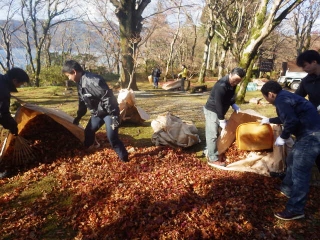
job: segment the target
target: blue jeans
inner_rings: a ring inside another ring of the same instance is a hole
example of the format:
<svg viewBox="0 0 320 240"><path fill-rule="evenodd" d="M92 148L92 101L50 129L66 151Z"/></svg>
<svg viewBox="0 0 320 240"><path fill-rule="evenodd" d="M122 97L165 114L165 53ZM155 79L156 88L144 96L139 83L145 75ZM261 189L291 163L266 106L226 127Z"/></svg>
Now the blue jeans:
<svg viewBox="0 0 320 240"><path fill-rule="evenodd" d="M103 124L105 124L107 137L111 146L115 151L118 155L121 160L123 161L127 161L128 159L128 153L124 145L120 139L119 140L118 132L118 128L117 126L114 130L111 126L112 124L112 119L109 115L103 118L98 117L92 115L90 119L89 120L84 132L85 134L84 146L86 147L90 147L94 143L95 139L95 134L100 128Z"/></svg>
<svg viewBox="0 0 320 240"><path fill-rule="evenodd" d="M286 175L282 182L281 187L281 191L290 197L286 205L286 210L292 212L299 214L303 214L307 199L307 195L309 191L309 187L311 175L311 171L316 159L320 154L320 132L314 132L314 133L302 138L297 140L292 149L291 153L287 156L286 161L287 166L286 171Z"/></svg>
<svg viewBox="0 0 320 240"><path fill-rule="evenodd" d="M217 147L217 142L219 126L219 120L217 114L203 107L203 109L206 121L205 126L205 130L206 144L208 153L207 156L210 161L216 161L219 159L219 155Z"/></svg>
<svg viewBox="0 0 320 240"><path fill-rule="evenodd" d="M158 88L158 85L159 77L153 77L154 86Z"/></svg>

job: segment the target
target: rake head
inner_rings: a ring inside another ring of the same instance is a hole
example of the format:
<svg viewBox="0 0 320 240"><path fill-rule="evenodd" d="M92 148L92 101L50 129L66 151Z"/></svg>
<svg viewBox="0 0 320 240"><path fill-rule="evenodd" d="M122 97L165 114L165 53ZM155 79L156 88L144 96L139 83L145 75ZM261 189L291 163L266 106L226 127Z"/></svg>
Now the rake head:
<svg viewBox="0 0 320 240"><path fill-rule="evenodd" d="M32 147L30 142L24 138L20 136L16 136L14 145L13 152L12 160L15 165L23 165L27 163L29 163L37 159L37 154L35 150Z"/></svg>
<svg viewBox="0 0 320 240"><path fill-rule="evenodd" d="M25 165L37 159L38 155L36 149L33 148L31 143L23 137L10 135L9 132L4 133L4 131L1 131L1 149L0 162L1 166L3 165L10 166L14 166ZM12 137L11 141L8 140Z"/></svg>

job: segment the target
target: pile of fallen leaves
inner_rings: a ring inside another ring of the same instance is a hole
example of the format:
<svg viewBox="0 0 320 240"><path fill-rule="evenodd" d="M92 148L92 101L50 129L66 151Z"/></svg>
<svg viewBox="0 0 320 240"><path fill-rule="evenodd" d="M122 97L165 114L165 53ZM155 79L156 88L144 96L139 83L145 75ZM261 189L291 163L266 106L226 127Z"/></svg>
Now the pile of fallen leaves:
<svg viewBox="0 0 320 240"><path fill-rule="evenodd" d="M226 159L226 164L228 165L237 161L245 159L250 153L255 153L261 155L265 155L272 150L253 151L240 150L237 146L235 141L226 151L225 153Z"/></svg>
<svg viewBox="0 0 320 240"><path fill-rule="evenodd" d="M306 219L284 223L273 216L274 211L282 211L287 199L275 190L275 185L279 184L279 179L262 176L252 173L245 173L219 170L209 166L194 155L184 150L161 147L134 148L128 139L122 139L128 149L134 149L129 158L131 162L125 163L120 161L115 153L110 147L104 134L99 133L97 137L102 146L91 153L83 151L80 145L67 145L75 139L66 134L55 142L60 147L53 146L52 152L49 148L44 151L54 155L55 161L41 161L35 166L12 177L0 180L0 217L1 235L3 239L204 239L278 239L299 238L318 239L318 231L320 224L319 198L320 192L312 186L306 210ZM50 182L52 187L35 196L28 195L29 190L44 182Z"/></svg>
<svg viewBox="0 0 320 240"><path fill-rule="evenodd" d="M27 139L30 144L30 148L34 155L36 155L38 160L32 164L28 161L23 161L23 155L18 157L22 158L22 162L17 165L16 159L13 159L14 141L12 141L5 154L2 161L2 165L9 166L12 168L18 168L14 170L22 169L20 167L25 167L29 168L40 162L50 163L60 156L71 155L75 149L80 148L82 144L71 132L48 116L44 114L40 114L28 121L21 132L18 135L26 139Z"/></svg>

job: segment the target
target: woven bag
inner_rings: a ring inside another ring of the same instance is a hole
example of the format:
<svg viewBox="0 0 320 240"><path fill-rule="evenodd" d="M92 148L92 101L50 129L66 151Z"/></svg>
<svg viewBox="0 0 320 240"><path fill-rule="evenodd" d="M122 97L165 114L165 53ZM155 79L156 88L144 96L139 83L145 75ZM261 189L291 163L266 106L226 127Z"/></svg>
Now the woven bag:
<svg viewBox="0 0 320 240"><path fill-rule="evenodd" d="M250 122L241 124L237 127L236 134L236 144L238 148L238 149L242 150L255 151L271 149L273 148L273 132L272 127L268 124L264 124L262 125L258 122Z"/></svg>

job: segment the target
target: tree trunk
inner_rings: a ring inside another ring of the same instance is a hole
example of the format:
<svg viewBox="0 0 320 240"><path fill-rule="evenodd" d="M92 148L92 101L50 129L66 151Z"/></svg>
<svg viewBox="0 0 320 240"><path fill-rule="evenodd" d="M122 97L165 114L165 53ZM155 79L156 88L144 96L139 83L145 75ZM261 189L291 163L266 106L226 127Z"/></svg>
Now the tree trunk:
<svg viewBox="0 0 320 240"><path fill-rule="evenodd" d="M178 36L180 29L180 13L181 9L179 7L178 10L178 14L177 18L178 24L177 29L175 33L171 43L170 46L170 50L169 55L166 66L166 71L164 77L164 81L167 81L167 77L169 69L170 63L172 67L173 65L173 48ZM173 71L173 66L171 69L172 73ZM181 5L181 0L180 1L179 5Z"/></svg>
<svg viewBox="0 0 320 240"><path fill-rule="evenodd" d="M252 73L252 69L255 61L254 59L246 70L246 75L242 82L243 83L239 85L237 91L237 97L236 101L239 103L244 103L245 101L246 90L247 86L251 79Z"/></svg>
<svg viewBox="0 0 320 240"><path fill-rule="evenodd" d="M204 83L204 79L206 74L206 67L209 53L210 49L210 45L212 38L213 40L214 32L214 26L215 28L213 21L210 26L208 26L207 36L206 37L204 49L203 61L201 67L198 80L198 83Z"/></svg>
<svg viewBox="0 0 320 240"><path fill-rule="evenodd" d="M116 8L115 12L119 22L120 34L121 63L120 70L120 75L121 83L122 87L127 87L130 83L131 90L138 90L134 68L135 66L134 61L138 61L134 58L134 54L133 49L137 49L138 43L142 40L140 35L142 28L142 14L147 5L152 1L150 0L143 0L139 1L139 3L134 0L109 0Z"/></svg>
<svg viewBox="0 0 320 240"><path fill-rule="evenodd" d="M281 22L293 9L303 2L299 0L291 1L290 4L286 5L281 1L274 1L274 3L270 9L267 8L268 4L270 4L270 1L262 0L258 9L255 15L254 22L251 26L255 26L251 30L250 34L249 39L243 52L241 57L240 66L247 70L247 73L245 78L240 85L237 92L236 101L243 104L246 88L251 77L251 72L254 62L256 59L258 50L262 43L266 39L276 26L278 26ZM284 5L286 7L280 7Z"/></svg>

